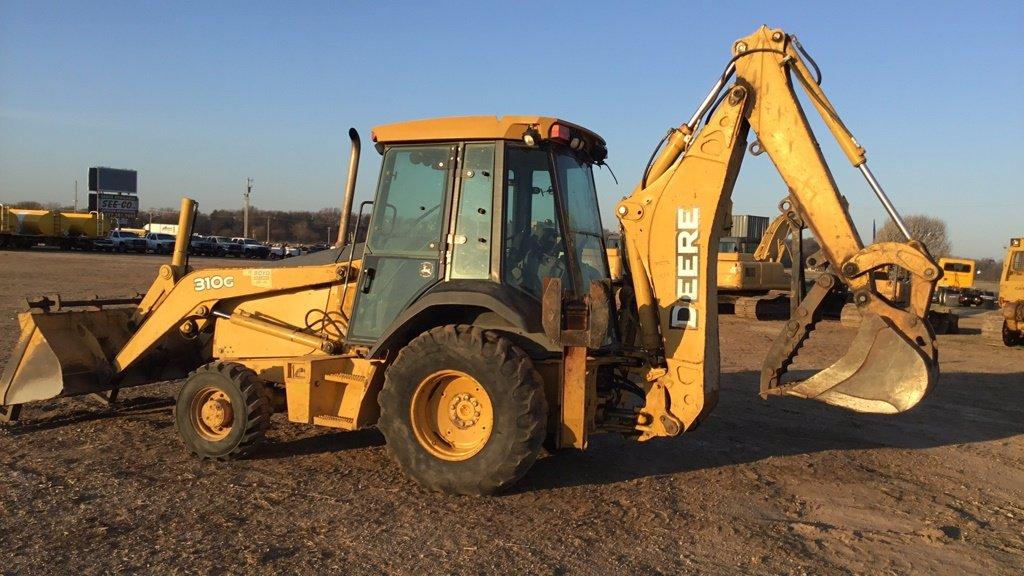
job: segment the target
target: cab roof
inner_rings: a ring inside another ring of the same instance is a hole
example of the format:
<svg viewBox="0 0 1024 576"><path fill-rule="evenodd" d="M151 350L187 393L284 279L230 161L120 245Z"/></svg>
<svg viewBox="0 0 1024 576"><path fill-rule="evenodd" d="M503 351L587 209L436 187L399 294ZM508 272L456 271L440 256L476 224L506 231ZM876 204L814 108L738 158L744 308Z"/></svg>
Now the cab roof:
<svg viewBox="0 0 1024 576"><path fill-rule="evenodd" d="M532 116L461 116L424 119L388 124L375 127L372 132L373 141L378 144L470 140L510 140L521 141L531 128L542 139L549 139L552 126L557 124L569 128L573 134L584 139L588 147L605 146L605 141L597 134L583 127L554 117Z"/></svg>

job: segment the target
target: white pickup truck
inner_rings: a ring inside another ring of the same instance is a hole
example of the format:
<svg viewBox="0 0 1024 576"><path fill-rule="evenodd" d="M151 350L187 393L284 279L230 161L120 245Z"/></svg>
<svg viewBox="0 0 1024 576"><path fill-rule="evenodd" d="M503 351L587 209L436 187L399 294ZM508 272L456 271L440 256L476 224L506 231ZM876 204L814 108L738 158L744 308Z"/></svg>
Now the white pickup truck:
<svg viewBox="0 0 1024 576"><path fill-rule="evenodd" d="M113 245L114 252L122 252L133 251L141 253L145 253L148 247L147 240L132 232L115 229L110 231L107 238Z"/></svg>
<svg viewBox="0 0 1024 576"><path fill-rule="evenodd" d="M156 254L168 254L174 251L175 244L175 236L170 234L162 233L148 233L146 237L147 250Z"/></svg>

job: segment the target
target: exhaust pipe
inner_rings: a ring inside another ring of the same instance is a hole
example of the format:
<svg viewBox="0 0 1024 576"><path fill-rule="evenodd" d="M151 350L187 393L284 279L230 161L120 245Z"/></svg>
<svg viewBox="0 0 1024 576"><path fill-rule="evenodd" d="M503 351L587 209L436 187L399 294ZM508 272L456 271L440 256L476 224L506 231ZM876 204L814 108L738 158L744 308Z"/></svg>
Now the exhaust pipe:
<svg viewBox="0 0 1024 576"><path fill-rule="evenodd" d="M352 144L349 167L339 225L339 230L336 242L336 246L340 248L346 246L348 239L349 224L352 208L361 149L360 138L358 133L355 128L349 128L349 135Z"/></svg>
<svg viewBox="0 0 1024 576"><path fill-rule="evenodd" d="M197 204L194 200L184 197L181 202L178 227L172 259L172 266L179 267L183 267L187 265L187 259L191 236Z"/></svg>

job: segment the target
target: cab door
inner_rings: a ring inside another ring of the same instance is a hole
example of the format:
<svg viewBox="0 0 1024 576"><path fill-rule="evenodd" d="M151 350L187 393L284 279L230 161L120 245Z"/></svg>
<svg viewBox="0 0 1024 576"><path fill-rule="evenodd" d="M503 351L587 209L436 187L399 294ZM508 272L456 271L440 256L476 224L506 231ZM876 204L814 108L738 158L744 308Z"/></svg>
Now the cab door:
<svg viewBox="0 0 1024 576"><path fill-rule="evenodd" d="M353 315L347 339L354 343L373 343L417 295L439 280L444 246L442 238L448 216L457 144L418 146L393 146L386 149L367 241Z"/></svg>

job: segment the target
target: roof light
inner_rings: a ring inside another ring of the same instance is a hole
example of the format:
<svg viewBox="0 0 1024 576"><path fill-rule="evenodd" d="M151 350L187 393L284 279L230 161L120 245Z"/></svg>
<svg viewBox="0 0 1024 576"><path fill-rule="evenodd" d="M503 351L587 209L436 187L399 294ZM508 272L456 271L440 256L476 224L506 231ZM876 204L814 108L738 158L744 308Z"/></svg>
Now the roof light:
<svg viewBox="0 0 1024 576"><path fill-rule="evenodd" d="M552 140L559 141L563 143L569 143L572 138L571 130L566 126L559 124L553 124L550 129L549 134L549 138Z"/></svg>
<svg viewBox="0 0 1024 576"><path fill-rule="evenodd" d="M1011 241L1011 245L1015 247L1017 247L1021 246L1021 239L1012 239Z"/></svg>
<svg viewBox="0 0 1024 576"><path fill-rule="evenodd" d="M526 145L530 147L536 146L540 137L540 135L533 128L529 128L524 132L523 136L523 140Z"/></svg>

